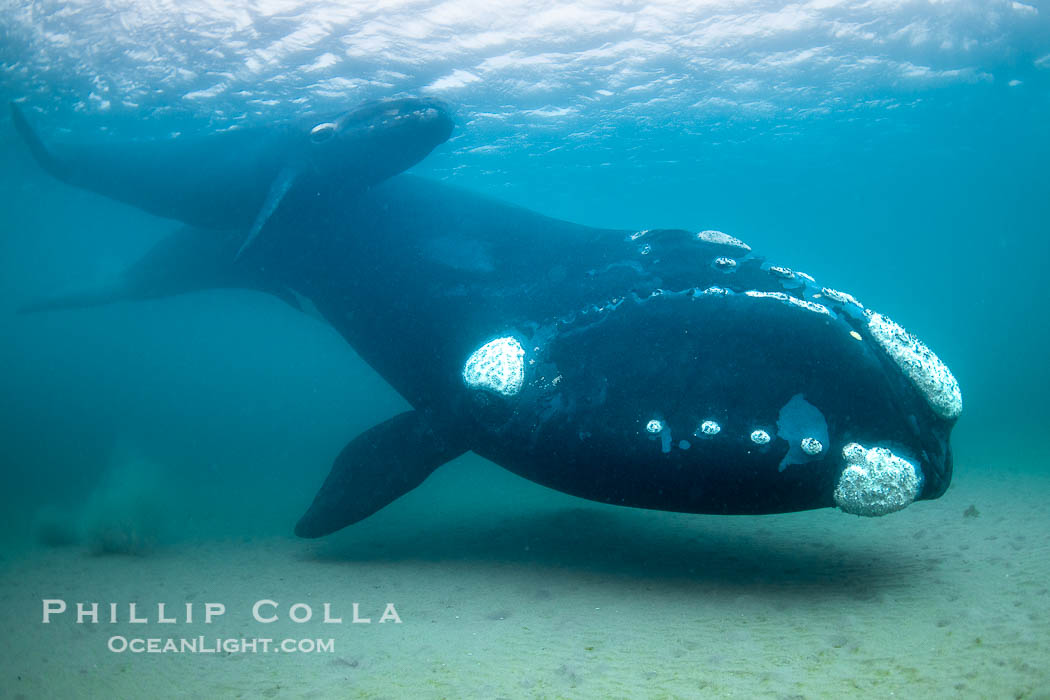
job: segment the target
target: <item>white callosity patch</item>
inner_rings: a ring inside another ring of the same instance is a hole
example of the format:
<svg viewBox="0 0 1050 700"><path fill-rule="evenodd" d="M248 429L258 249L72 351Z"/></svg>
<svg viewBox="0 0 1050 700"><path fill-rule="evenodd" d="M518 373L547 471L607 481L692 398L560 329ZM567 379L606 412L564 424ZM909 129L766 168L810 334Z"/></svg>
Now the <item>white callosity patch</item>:
<svg viewBox="0 0 1050 700"><path fill-rule="evenodd" d="M733 259L729 257L719 257L714 260L712 264L715 268L725 272L731 271L737 266L737 262Z"/></svg>
<svg viewBox="0 0 1050 700"><path fill-rule="evenodd" d="M469 387L488 391L509 397L518 394L524 383L525 375L524 348L514 337L501 337L486 343L471 354L463 368L463 379Z"/></svg>
<svg viewBox="0 0 1050 700"><path fill-rule="evenodd" d="M697 238L702 241L709 243L734 247L739 248L744 251L751 251L751 247L734 237L719 231L711 230L706 230L697 233Z"/></svg>
<svg viewBox="0 0 1050 700"><path fill-rule="evenodd" d="M882 516L905 508L915 500L921 487L921 474L915 465L884 447L865 448L857 443L851 443L843 449L843 458L846 464L834 492L834 499L837 506L847 513L869 517Z"/></svg>
<svg viewBox="0 0 1050 700"><path fill-rule="evenodd" d="M800 393L794 395L779 411L777 422L777 437L787 442L790 447L779 464L779 470L783 471L791 465L801 465L814 461L822 450L822 445L829 442L829 433L826 419L818 408L806 400L804 395Z"/></svg>
<svg viewBox="0 0 1050 700"><path fill-rule="evenodd" d="M769 433L764 430L759 429L754 431L749 435L752 442L758 445L765 445L769 443L771 439Z"/></svg>
<svg viewBox="0 0 1050 700"><path fill-rule="evenodd" d="M791 279L795 277L794 272L790 268L779 266L770 266L769 270L771 274L779 278L786 279Z"/></svg>
<svg viewBox="0 0 1050 700"><path fill-rule="evenodd" d="M704 420L699 429L698 434L701 434L705 436L713 436L718 434L721 430L721 426L716 422L712 420Z"/></svg>
<svg viewBox="0 0 1050 700"><path fill-rule="evenodd" d="M794 307L813 312L831 316L831 311L821 304L797 298L788 294L781 292L767 292L755 290L748 290L743 293L749 297L759 299L770 299L790 304Z"/></svg>
<svg viewBox="0 0 1050 700"><path fill-rule="evenodd" d="M818 303L800 299L789 296L787 301L792 305L805 310L827 315L831 315L831 312L823 305Z"/></svg>
<svg viewBox="0 0 1050 700"><path fill-rule="evenodd" d="M817 438L808 437L801 440L800 447L804 453L810 456L816 456L822 453L823 449L823 445Z"/></svg>
<svg viewBox="0 0 1050 700"><path fill-rule="evenodd" d="M335 135L337 128L336 124L332 122L326 122L315 125L310 131L310 140L314 143L321 143L330 139Z"/></svg>
<svg viewBox="0 0 1050 700"><path fill-rule="evenodd" d="M961 390L958 383L948 368L925 344L889 318L877 313L869 312L868 328L874 338L924 396L931 407L939 415L950 420L957 418L962 410Z"/></svg>
<svg viewBox="0 0 1050 700"><path fill-rule="evenodd" d="M865 308L863 306L853 295L833 289L824 287L821 291L822 295L840 304L851 304L861 309Z"/></svg>
<svg viewBox="0 0 1050 700"><path fill-rule="evenodd" d="M646 424L645 430L653 436L660 436L661 450L664 453L669 453L671 448L672 440L671 432L667 425L662 420L654 418L649 420Z"/></svg>
<svg viewBox="0 0 1050 700"><path fill-rule="evenodd" d="M752 298L763 298L774 299L780 301L786 302L792 297L782 292L766 292L755 290L745 290L745 295Z"/></svg>

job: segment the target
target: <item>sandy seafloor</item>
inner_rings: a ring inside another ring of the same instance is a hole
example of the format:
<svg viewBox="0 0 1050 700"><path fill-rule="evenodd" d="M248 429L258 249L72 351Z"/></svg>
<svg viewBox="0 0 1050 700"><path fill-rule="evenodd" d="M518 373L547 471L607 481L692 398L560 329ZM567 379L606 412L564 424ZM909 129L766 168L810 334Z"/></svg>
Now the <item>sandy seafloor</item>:
<svg viewBox="0 0 1050 700"><path fill-rule="evenodd" d="M1007 468L966 474L964 464L946 496L882 519L862 519L831 510L766 517L692 516L600 506L546 491L469 456L438 471L426 485L368 521L323 542L281 538L175 541L144 556L93 555L78 547L5 550L1 590L0 685L6 697L288 697L487 698L792 697L1050 697L1050 478ZM333 638L334 654L114 654L105 648L110 635ZM73 624L69 615L41 625L43 597L153 605L166 601L169 611L188 602L224 602L228 613L214 624ZM262 597L289 604L330 602L345 624L256 623L250 605ZM375 622L386 601L396 605L402 624ZM353 601L373 624L349 624ZM439 489L460 493L456 498L429 499Z"/></svg>

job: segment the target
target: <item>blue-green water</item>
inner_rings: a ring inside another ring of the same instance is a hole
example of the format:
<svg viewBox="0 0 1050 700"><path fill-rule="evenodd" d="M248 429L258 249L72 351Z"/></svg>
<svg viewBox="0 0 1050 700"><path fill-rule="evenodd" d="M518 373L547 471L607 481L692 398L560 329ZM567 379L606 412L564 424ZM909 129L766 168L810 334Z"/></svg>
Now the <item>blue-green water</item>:
<svg viewBox="0 0 1050 700"><path fill-rule="evenodd" d="M1050 8L1011 3L749 5L728 2L688 11L671 5L583 4L559 11L504 10L454 3L396 3L379 10L302 4L195 6L177 11L126 2L104 11L93 4L9 3L0 7L0 99L21 101L47 136L88 135L99 140L256 124L402 94L438 95L456 110L457 132L413 171L561 218L616 228L719 229L748 242L757 252L857 296L918 334L951 368L963 388L964 411L953 435L956 482L1002 473L1046 475L1050 332L1045 285L1050 258ZM163 546L249 535L288 534L345 441L406 405L332 330L262 294L233 290L55 314L14 315L17 305L65 287L109 278L176 225L54 181L39 170L5 116L0 122L0 439L5 488L0 493L0 527L13 548L32 541L44 508L75 514L100 493L131 512L146 497ZM478 463L412 497L419 510L398 509L399 527L428 527L428 514L456 508L475 487L490 501L514 502L525 487ZM119 462L153 465L134 477L113 466Z"/></svg>
<svg viewBox="0 0 1050 700"><path fill-rule="evenodd" d="M928 343L950 365L962 384L966 407L954 437L959 476L1009 463L1041 469L1046 408L1048 327L1042 286L1050 256L1047 110L1050 72L1045 54L1045 13L1014 8L956 8L940 37L904 42L880 34L936 23L918 7L868 19L878 37L833 41L827 22L866 26L861 11L806 10L804 19L774 8L728 15L693 13L653 28L639 14L618 10L620 30L572 28L572 13L547 18L565 34L535 35L525 26L519 42L471 43L485 16L467 13L452 47L445 23L410 41L398 29L349 11L327 30L314 10L280 18L312 38L283 61L278 45L288 34L257 16L247 44L205 49L209 33L233 20L219 12L212 27L158 17L149 56L132 51L150 34L150 18L142 8L117 31L88 6L68 18L37 4L5 10L4 98L22 100L46 135L149 136L273 120L393 94L435 94L456 110L457 131L415 171L563 218L600 226L714 228L742 238L770 258L812 274L889 313ZM399 401L333 333L256 294L218 291L165 301L7 320L3 325L3 431L12 483L4 516L13 530L42 501L73 499L96 480L114 440L123 440L180 465L178 479L236 509L255 488L267 512L228 527L282 530L345 437L398 409ZM52 181L37 168L4 120L2 307L113 274L174 225ZM382 37L385 49L367 56L331 54L363 35ZM91 50L92 37L114 32L123 52ZM176 66L167 62L181 41L197 47ZM265 67L245 68L244 58L272 54ZM737 22L774 23L757 37ZM223 86L213 96L196 95L202 83ZM982 37L979 47L958 48L967 38ZM315 55L334 64L309 70ZM668 55L693 41L692 54ZM775 18L791 24L777 37Z"/></svg>

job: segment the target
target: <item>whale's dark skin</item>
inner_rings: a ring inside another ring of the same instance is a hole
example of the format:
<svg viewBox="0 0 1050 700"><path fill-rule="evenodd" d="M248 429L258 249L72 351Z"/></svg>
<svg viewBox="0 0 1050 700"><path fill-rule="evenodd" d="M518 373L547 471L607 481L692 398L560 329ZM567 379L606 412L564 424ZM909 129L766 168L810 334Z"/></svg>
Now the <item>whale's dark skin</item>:
<svg viewBox="0 0 1050 700"><path fill-rule="evenodd" d="M871 336L861 307L828 299L808 277L776 270L745 248L678 230L639 232L591 228L553 219L421 178L400 175L370 189L306 210L283 207L275 213L266 238L233 262L240 238L233 233L224 242L190 229L175 234L102 295L64 298L40 308L148 297L219 286L250 287L280 296L299 308L319 312L414 408L362 433L347 445L295 532L303 537L320 537L365 518L419 484L437 467L469 449L530 480L575 495L606 503L694 513L775 513L833 506L845 444L890 445L922 469L919 498L934 499L946 490L953 472L949 436L955 417L944 418ZM524 350L522 384L511 392L469 382L464 370L475 351L497 338L513 339ZM816 456L799 453L791 424L811 421L815 411L822 417L824 450ZM710 437L697 430L704 420L716 420L722 431ZM749 438L759 428L772 438L763 446Z"/></svg>
<svg viewBox="0 0 1050 700"><path fill-rule="evenodd" d="M366 188L415 165L450 136L454 124L445 106L436 100L402 98L369 103L329 119L245 128L204 135L186 135L138 141L86 140L80 142L44 144L16 104L11 105L13 122L39 164L51 175L71 185L84 188L155 214L201 228L243 231L241 247L250 244L280 206L298 210Z"/></svg>

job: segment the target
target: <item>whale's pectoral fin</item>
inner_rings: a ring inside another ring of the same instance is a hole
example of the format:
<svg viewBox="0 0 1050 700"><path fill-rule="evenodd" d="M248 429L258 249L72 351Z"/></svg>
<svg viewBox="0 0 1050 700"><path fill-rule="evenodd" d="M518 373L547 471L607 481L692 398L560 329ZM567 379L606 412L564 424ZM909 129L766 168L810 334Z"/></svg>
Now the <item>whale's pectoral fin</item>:
<svg viewBox="0 0 1050 700"><path fill-rule="evenodd" d="M294 531L299 537L314 538L324 536L368 517L419 485L439 466L465 452L467 447L435 430L423 412L410 411L398 415L360 434L345 447L335 461L331 471L305 515L298 522Z"/></svg>
<svg viewBox="0 0 1050 700"><path fill-rule="evenodd" d="M21 305L15 311L19 314L25 314L48 311L77 309L103 305L128 299L125 286L121 281L113 284L99 286L99 287L57 294Z"/></svg>
<svg viewBox="0 0 1050 700"><path fill-rule="evenodd" d="M296 180L299 172L294 166L288 165L282 169L272 183L266 198L255 219L252 226L235 256L235 260L238 260L254 241L269 219L276 210Z"/></svg>
<svg viewBox="0 0 1050 700"><path fill-rule="evenodd" d="M26 304L18 310L22 313L90 307L116 302L151 299L222 287L262 288L231 264L230 257L237 240L237 234L183 227L159 240L143 257L123 271L116 279L97 287L70 291ZM294 305L294 299L274 292Z"/></svg>

